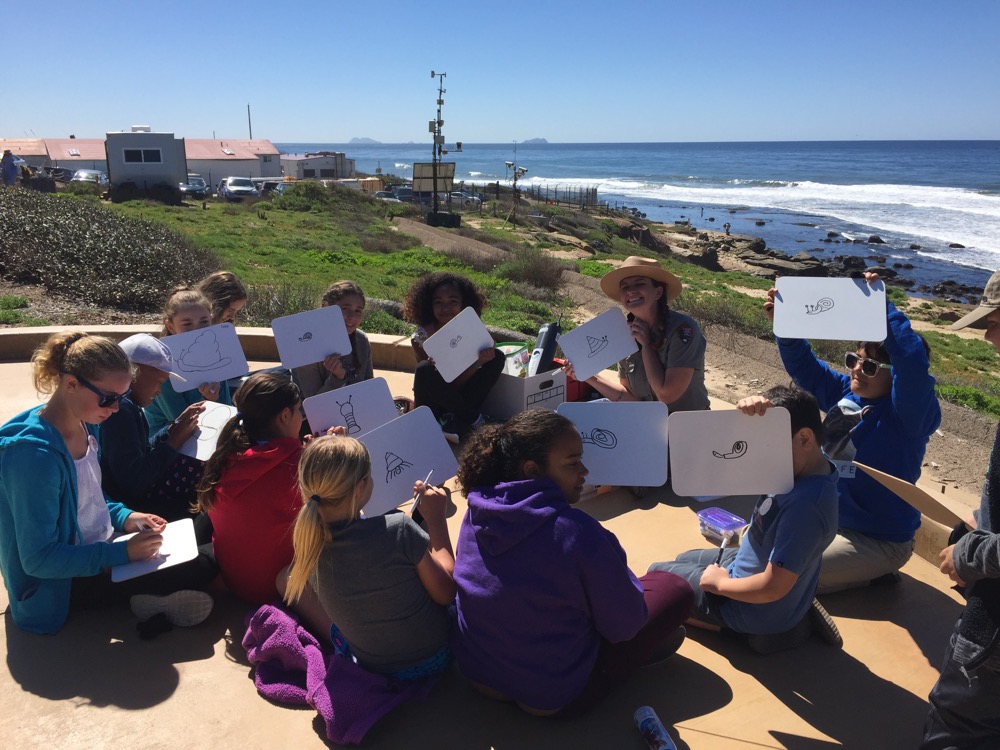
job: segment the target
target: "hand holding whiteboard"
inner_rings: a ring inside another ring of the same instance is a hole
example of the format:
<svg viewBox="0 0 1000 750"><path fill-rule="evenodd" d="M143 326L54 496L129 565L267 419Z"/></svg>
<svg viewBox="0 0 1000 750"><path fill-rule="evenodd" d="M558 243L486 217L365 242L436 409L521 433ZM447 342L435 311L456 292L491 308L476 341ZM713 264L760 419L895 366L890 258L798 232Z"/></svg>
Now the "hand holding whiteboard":
<svg viewBox="0 0 1000 750"><path fill-rule="evenodd" d="M473 308L467 307L454 318L424 341L423 348L426 354L434 360L435 365L445 382L452 382L477 360L481 351L494 346L494 341Z"/></svg>
<svg viewBox="0 0 1000 750"><path fill-rule="evenodd" d="M777 293L774 300L774 334L780 338L867 341L884 341L887 334L887 317L885 286L881 280L869 285L864 279L789 277L780 277L776 283Z"/></svg>
<svg viewBox="0 0 1000 750"><path fill-rule="evenodd" d="M348 355L352 349L341 309L337 304L278 318L270 321L281 360L283 366L289 369L322 361L330 355Z"/></svg>
<svg viewBox="0 0 1000 750"><path fill-rule="evenodd" d="M458 465L451 447L444 437L439 424L428 407L422 406L362 436L360 440L367 448L371 458L373 489L371 498L363 509L366 517L383 514L412 499L414 483L432 471L436 483L442 484L456 474Z"/></svg>
<svg viewBox="0 0 1000 750"><path fill-rule="evenodd" d="M379 427L399 417L387 383L384 378L374 378L305 399L303 405L310 427L314 434L321 434L335 426L344 426L349 437L358 437Z"/></svg>
<svg viewBox="0 0 1000 750"><path fill-rule="evenodd" d="M748 415L738 410L673 412L669 418L671 483L675 494L691 497L711 495L751 495L789 492L794 485L790 415L783 407L771 407L762 415Z"/></svg>
<svg viewBox="0 0 1000 750"><path fill-rule="evenodd" d="M112 582L121 582L165 568L184 563L197 557L198 550L192 518L185 518L167 524L162 533L163 541L158 554L145 560L131 561L111 568ZM113 543L125 543L136 534L132 533L115 538Z"/></svg>
<svg viewBox="0 0 1000 750"><path fill-rule="evenodd" d="M576 379L582 381L586 380L613 364L638 351L638 345L632 335L624 314L617 308L612 308L561 336L558 343L573 367Z"/></svg>
<svg viewBox="0 0 1000 750"><path fill-rule="evenodd" d="M231 323L223 323L209 327L164 337L160 341L170 349L172 371L186 380L182 381L176 379L170 382L177 393L193 390L206 383L220 382L247 374L249 367L234 327Z"/></svg>
<svg viewBox="0 0 1000 750"><path fill-rule="evenodd" d="M215 451L222 428L238 412L235 407L215 402L205 402L205 409L198 416L198 426L192 435L181 446L177 452L206 462Z"/></svg>

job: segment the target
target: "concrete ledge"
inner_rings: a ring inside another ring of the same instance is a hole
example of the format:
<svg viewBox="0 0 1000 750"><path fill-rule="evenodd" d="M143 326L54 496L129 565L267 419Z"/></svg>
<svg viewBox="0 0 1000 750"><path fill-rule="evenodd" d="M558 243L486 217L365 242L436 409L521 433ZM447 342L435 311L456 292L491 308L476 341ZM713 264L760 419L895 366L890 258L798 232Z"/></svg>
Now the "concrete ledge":
<svg viewBox="0 0 1000 750"><path fill-rule="evenodd" d="M28 362L34 351L53 333L65 331L82 331L111 338L117 342L138 333L159 334L162 329L160 325L134 325L50 326L42 327L25 327L0 329L0 362ZM374 368L412 372L417 364L408 336L367 334L372 348ZM279 359L271 328L237 327L236 331L248 360L266 360L275 361Z"/></svg>

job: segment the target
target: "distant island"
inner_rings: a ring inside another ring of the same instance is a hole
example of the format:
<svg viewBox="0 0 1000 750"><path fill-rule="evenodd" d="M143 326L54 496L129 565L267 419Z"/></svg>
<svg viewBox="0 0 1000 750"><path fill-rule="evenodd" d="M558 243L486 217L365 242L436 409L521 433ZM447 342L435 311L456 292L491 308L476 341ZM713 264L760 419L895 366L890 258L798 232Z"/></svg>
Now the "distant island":
<svg viewBox="0 0 1000 750"><path fill-rule="evenodd" d="M541 144L542 145L547 145L548 141L544 138L531 138L521 142L522 144L535 145Z"/></svg>
<svg viewBox="0 0 1000 750"><path fill-rule="evenodd" d="M350 145L379 145L382 143L371 138L363 137L353 137L349 142Z"/></svg>

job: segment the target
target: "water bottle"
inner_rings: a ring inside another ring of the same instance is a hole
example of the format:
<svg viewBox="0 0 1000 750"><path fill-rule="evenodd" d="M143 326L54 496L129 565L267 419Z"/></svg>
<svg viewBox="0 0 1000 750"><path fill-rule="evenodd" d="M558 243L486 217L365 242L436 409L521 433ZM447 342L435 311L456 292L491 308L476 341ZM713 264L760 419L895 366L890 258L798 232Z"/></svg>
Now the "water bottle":
<svg viewBox="0 0 1000 750"><path fill-rule="evenodd" d="M677 748L653 709L648 706L642 706L634 712L634 721L640 733L646 742L650 750L677 750Z"/></svg>
<svg viewBox="0 0 1000 750"><path fill-rule="evenodd" d="M540 328L536 344L528 364L527 375L531 377L541 372L547 372L555 367L554 358L558 336L561 332L561 327L558 321L545 324Z"/></svg>

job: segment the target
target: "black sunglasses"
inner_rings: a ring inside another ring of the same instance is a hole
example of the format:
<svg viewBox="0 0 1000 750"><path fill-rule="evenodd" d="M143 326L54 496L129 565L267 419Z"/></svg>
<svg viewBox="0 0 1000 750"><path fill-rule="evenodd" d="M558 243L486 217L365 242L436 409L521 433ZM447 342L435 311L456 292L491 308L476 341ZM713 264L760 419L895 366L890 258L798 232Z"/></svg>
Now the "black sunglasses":
<svg viewBox="0 0 1000 750"><path fill-rule="evenodd" d="M119 394L106 394L84 378L76 374L68 372L64 374L72 375L85 387L90 390L98 396L98 406L101 408L108 408L113 405L117 405L131 394L132 390L130 387L126 392Z"/></svg>
<svg viewBox="0 0 1000 750"><path fill-rule="evenodd" d="M847 352L845 355L845 366L849 371L854 369L860 361L862 374L868 377L875 377L878 373L880 369L892 369L891 364L886 364L870 358L862 358L857 354L853 352Z"/></svg>

